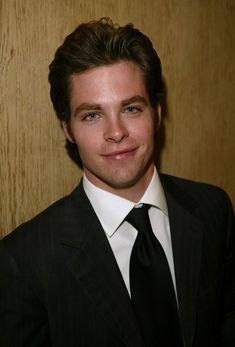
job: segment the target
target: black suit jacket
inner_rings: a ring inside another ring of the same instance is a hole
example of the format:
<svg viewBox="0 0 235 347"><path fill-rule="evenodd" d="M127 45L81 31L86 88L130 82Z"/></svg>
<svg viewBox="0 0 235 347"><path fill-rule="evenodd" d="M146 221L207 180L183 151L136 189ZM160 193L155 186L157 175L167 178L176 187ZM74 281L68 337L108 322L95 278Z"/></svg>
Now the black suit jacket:
<svg viewBox="0 0 235 347"><path fill-rule="evenodd" d="M22 225L0 242L0 347L34 347L38 346L69 347L143 347L144 343L139 333L128 293L109 244L97 217L80 184L70 195L57 202L32 220ZM186 347L198 347L235 346L235 242L233 212L230 202L223 191L208 185L196 183L164 175L160 175L165 192L168 206L172 240L181 327Z"/></svg>

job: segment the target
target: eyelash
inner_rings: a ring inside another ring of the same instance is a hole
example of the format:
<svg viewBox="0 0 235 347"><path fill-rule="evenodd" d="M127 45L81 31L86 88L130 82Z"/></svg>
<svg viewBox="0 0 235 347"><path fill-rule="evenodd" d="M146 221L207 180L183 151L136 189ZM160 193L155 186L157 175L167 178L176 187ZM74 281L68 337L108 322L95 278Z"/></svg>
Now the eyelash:
<svg viewBox="0 0 235 347"><path fill-rule="evenodd" d="M89 113L85 115L84 114L83 120L87 121L91 121L95 119L96 119L97 115L98 116L96 112L91 112ZM90 119L88 118L93 117Z"/></svg>
<svg viewBox="0 0 235 347"><path fill-rule="evenodd" d="M134 114L142 111L143 110L139 107L135 106L130 106L126 107L123 111L123 113L127 112L128 113L134 113ZM82 119L85 121L91 121L95 120L98 116L99 115L95 112L91 112L89 113L85 115L84 115Z"/></svg>
<svg viewBox="0 0 235 347"><path fill-rule="evenodd" d="M137 113L142 111L140 107L134 106L128 106L124 111L125 113L126 111L132 113Z"/></svg>

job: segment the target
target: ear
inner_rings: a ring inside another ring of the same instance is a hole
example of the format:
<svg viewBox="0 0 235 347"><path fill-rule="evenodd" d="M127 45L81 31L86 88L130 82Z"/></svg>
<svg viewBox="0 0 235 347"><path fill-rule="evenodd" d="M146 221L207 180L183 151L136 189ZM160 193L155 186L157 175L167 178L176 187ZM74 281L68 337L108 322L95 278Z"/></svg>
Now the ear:
<svg viewBox="0 0 235 347"><path fill-rule="evenodd" d="M155 115L155 120L156 118L155 125L155 133L157 133L160 127L162 115L162 112L160 103L159 102L156 106Z"/></svg>
<svg viewBox="0 0 235 347"><path fill-rule="evenodd" d="M73 143L75 143L70 127L68 123L64 121L62 121L61 124L61 126L65 135L65 136L67 139L69 141Z"/></svg>

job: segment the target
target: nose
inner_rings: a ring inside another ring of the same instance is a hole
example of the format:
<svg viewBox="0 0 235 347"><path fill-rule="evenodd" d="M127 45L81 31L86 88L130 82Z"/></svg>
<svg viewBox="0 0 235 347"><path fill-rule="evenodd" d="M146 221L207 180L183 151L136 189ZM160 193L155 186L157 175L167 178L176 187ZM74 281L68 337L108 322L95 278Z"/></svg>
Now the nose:
<svg viewBox="0 0 235 347"><path fill-rule="evenodd" d="M104 137L106 141L111 142L120 142L129 135L128 129L123 120L119 118L114 118L116 119L110 119L107 121L106 128L104 133Z"/></svg>

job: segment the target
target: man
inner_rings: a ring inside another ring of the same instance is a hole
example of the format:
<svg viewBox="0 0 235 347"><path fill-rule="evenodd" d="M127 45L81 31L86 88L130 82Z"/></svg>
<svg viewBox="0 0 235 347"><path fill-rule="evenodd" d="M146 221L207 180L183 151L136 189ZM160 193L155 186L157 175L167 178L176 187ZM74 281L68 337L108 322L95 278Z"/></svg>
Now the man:
<svg viewBox="0 0 235 347"><path fill-rule="evenodd" d="M161 116L160 98L162 94L161 65L157 54L148 38L131 25L122 27L116 26L107 18L99 21L83 24L67 37L56 53L50 68L51 99L65 134L69 151L83 167L84 175L78 187L68 196L52 205L38 216L21 226L2 241L0 251L0 341L2 347L39 346L82 346L86 347L145 346L192 346L196 347L235 346L235 251L233 215L231 204L224 192L218 188L165 175L158 174L154 166L154 147ZM134 216L144 212L145 216L136 221ZM143 232L142 227L150 230Z"/></svg>

